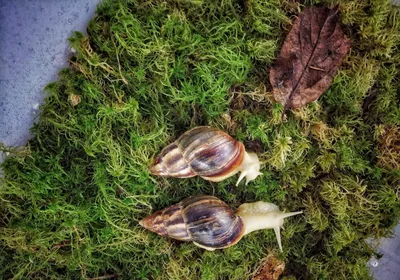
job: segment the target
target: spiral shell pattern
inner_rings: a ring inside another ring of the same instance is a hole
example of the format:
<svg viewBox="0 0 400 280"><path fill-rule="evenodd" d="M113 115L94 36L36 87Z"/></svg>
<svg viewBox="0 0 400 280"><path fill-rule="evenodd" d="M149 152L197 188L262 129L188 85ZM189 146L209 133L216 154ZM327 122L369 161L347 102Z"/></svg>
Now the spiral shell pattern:
<svg viewBox="0 0 400 280"><path fill-rule="evenodd" d="M192 241L204 247L211 249L219 249L228 247L234 245L240 240L244 233L244 225L242 219L234 214L234 212L221 200L213 196L195 196L187 198L180 202L162 210L158 211L142 220L140 224L146 228L160 235L184 241Z"/></svg>
<svg viewBox="0 0 400 280"><path fill-rule="evenodd" d="M156 157L150 169L152 174L169 177L186 178L198 175L208 180L217 181L221 178L229 176L238 172L237 168L243 160L245 149L242 143L234 139L226 133L218 129L206 126L200 126L192 129L186 132L174 142L163 149L161 153Z"/></svg>

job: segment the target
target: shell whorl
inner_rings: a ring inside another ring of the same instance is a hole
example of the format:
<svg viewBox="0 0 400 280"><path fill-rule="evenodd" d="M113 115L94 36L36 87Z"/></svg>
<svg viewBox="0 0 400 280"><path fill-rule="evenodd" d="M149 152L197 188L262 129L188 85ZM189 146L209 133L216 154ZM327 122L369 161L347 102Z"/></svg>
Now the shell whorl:
<svg viewBox="0 0 400 280"><path fill-rule="evenodd" d="M242 162L244 157L245 151L244 145L226 133L218 129L206 126L200 126L192 129L186 132L174 142L166 147L162 151L155 159L150 169L152 174L162 176L182 178L192 177L197 175L211 181L219 181L234 174L239 171L238 168Z"/></svg>
<svg viewBox="0 0 400 280"><path fill-rule="evenodd" d="M212 196L193 196L185 199L181 202L159 211L143 219L140 224L146 228L160 235L180 240L188 241L192 241L208 249L216 249L225 248L234 245L240 240L244 233L244 225L242 219L234 214L234 213L224 202L217 198Z"/></svg>

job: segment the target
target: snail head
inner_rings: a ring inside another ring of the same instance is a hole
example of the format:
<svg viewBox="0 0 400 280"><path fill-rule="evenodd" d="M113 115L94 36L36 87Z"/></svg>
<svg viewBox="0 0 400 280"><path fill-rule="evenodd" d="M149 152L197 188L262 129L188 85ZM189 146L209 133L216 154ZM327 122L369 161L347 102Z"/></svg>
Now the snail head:
<svg viewBox="0 0 400 280"><path fill-rule="evenodd" d="M241 173L236 184L237 187L244 177L245 179L246 177L246 185L251 181L256 179L259 176L263 174L259 171L260 169L260 162L257 155L254 153L249 152L245 152L244 158L242 163L239 169Z"/></svg>

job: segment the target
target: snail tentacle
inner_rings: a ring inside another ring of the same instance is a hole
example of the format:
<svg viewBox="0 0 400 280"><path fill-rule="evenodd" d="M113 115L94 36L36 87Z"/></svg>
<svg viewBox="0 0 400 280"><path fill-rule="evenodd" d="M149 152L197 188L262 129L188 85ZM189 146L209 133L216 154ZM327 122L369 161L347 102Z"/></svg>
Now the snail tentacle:
<svg viewBox="0 0 400 280"><path fill-rule="evenodd" d="M243 161L242 162L238 169L242 172L241 173L236 184L237 187L241 181L245 176L246 178L246 185L251 181L255 179L260 175L263 173L259 172L260 168L260 163L258 157L255 153L251 153L245 152Z"/></svg>
<svg viewBox="0 0 400 280"><path fill-rule="evenodd" d="M279 227L275 227L274 230L278 244L280 251L283 252L281 241L281 240L280 228Z"/></svg>

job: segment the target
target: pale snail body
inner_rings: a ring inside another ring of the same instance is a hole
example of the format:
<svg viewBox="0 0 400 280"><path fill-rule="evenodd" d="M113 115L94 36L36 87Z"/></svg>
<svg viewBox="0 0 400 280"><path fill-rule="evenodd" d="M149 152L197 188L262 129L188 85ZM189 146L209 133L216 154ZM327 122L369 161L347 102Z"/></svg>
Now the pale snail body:
<svg viewBox="0 0 400 280"><path fill-rule="evenodd" d="M254 179L261 174L259 171L260 167L260 163L256 154L246 152L244 145L240 142L234 139L226 133L218 129L206 126L200 126L187 131L174 142L163 149L160 154L156 156L153 163L150 168L151 173L158 176L182 178L188 178L198 176L210 181L217 182L221 181L242 171L237 184L246 176L246 183Z"/></svg>
<svg viewBox="0 0 400 280"><path fill-rule="evenodd" d="M185 241L192 241L196 245L200 247L211 251L217 249L227 248L237 243L245 235L256 230L273 228L276 234L280 250L282 250L280 234L280 228L283 226L284 218L303 213L301 212L285 213L281 212L275 204L258 201L260 202L242 204L235 213L221 200L213 196L195 196L184 199L180 202L162 210L156 212L140 221L140 225L151 231L163 236Z"/></svg>

